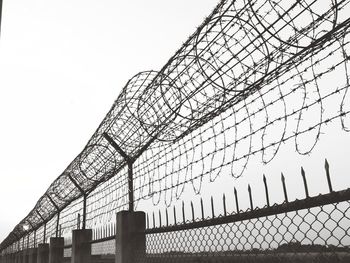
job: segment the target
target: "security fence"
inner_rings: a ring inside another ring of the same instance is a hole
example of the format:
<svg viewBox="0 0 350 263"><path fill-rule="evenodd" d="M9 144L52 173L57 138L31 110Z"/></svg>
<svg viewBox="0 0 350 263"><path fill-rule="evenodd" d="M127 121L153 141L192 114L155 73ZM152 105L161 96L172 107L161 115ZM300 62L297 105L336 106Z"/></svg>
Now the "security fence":
<svg viewBox="0 0 350 263"><path fill-rule="evenodd" d="M215 217L213 212L213 218L193 218L192 222L185 221L175 225L146 229L146 255L138 258L138 262L294 262L349 262L350 258L350 189L343 191L326 194L290 202L286 201L282 204L276 204L260 208L251 208L246 211L236 211Z"/></svg>
<svg viewBox="0 0 350 263"><path fill-rule="evenodd" d="M304 171L302 175L305 191L305 200L290 201L284 177L281 178L285 203L271 205L265 177L266 207L254 208L252 188L248 187L249 210L241 212L237 191L233 191L236 208L234 213L225 207L228 196L223 197L222 215L218 217L214 204L192 204L193 218L189 222L184 211L167 211L180 199L189 208L187 194L204 196L207 190L223 186L218 183L225 175L234 180L243 179L248 168L254 166L253 160L260 156L263 164L270 165L289 144L302 156L312 153L328 126L346 133L350 131L349 115L350 109L349 94L350 0L275 0L221 0L213 11L160 71L144 71L130 79L85 147L50 186L30 212L0 244L0 252L4 256L48 243L51 238L64 238L64 245L58 244L67 259L74 257L75 245L72 229L93 230L89 243L88 253L110 255L103 260L111 260L114 251L117 220L115 214L127 210L131 212L151 207L150 211L167 208L165 213L148 215L146 255L142 251L142 258L148 260L212 260L277 260L300 259L305 256L310 260L329 261L348 259L348 198L342 199L347 192L335 192L332 187L328 167L326 172L330 193L317 197L310 197ZM212 214L211 219L207 219L203 212L210 205ZM182 223L180 228L179 217L182 213ZM199 222L197 213L202 213Z"/></svg>

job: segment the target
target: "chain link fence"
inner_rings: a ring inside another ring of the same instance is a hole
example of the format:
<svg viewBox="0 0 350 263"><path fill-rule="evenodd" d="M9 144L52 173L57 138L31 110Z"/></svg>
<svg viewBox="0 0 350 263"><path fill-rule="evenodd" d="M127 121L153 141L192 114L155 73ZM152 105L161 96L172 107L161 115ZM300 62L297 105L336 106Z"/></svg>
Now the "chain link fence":
<svg viewBox="0 0 350 263"><path fill-rule="evenodd" d="M301 200L310 208L291 210L299 201L253 210L249 210L245 212L212 219L179 225L150 229L146 230L146 257L138 256L138 262L292 262L313 262L317 263L330 262L350 262L350 200L326 204L327 195L317 197L325 204L314 207L313 203L314 199ZM274 210L281 211L271 215ZM242 221L238 218L248 218ZM258 216L264 214L270 214L266 216ZM226 223L220 223L225 221L233 221Z"/></svg>

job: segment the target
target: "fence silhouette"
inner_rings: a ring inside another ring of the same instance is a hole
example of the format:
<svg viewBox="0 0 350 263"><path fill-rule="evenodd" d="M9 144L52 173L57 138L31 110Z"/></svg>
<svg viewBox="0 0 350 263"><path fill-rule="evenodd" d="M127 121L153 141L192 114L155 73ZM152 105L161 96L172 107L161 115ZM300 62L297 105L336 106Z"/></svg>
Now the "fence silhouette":
<svg viewBox="0 0 350 263"><path fill-rule="evenodd" d="M64 254L69 258L72 245L68 239L73 229L93 229L92 254L102 248L115 252L116 219L114 214L123 210L135 211L146 200L151 200L154 207L165 205L168 209L188 191L200 194L205 181L213 183L225 174L235 179L243 175L253 157L260 155L264 164L271 162L286 142L294 141L296 152L305 156L314 149L326 125L337 125L346 132L350 131L349 109L349 40L350 11L349 1L293 1L279 0L253 1L237 0L220 2L197 30L170 59L160 71L144 71L131 78L83 150L50 186L31 211L14 229L0 245L3 256L44 243L51 237L65 236L66 241ZM173 224L169 223L169 211L155 215L148 215L148 224L145 232L146 252L137 257L139 261L178 260L203 260L204 256L222 257L228 260L254 260L263 262L275 260L301 260L305 256L316 262L349 260L349 190L333 192L328 168L325 169L331 193L310 198L304 173L305 200L288 200L286 183L282 180L285 199L283 204L270 205L267 183L265 178L266 207L256 209L253 204L252 191L249 186L250 210L240 211L237 193L235 199L236 212L226 210L226 197L223 198L224 215L216 216L213 200L210 205L212 214L210 220L203 215L204 205L191 204L192 220L188 221L184 211L173 211ZM327 227L328 222L335 222L335 227ZM182 224L177 221L182 212Z"/></svg>

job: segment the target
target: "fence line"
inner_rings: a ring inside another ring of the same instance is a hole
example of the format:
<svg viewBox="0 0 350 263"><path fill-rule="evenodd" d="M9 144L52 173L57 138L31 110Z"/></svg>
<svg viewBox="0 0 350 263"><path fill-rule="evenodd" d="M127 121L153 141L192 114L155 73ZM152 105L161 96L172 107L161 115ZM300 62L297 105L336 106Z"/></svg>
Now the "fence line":
<svg viewBox="0 0 350 263"><path fill-rule="evenodd" d="M14 229L0 245L0 251L36 247L38 238L45 243L50 237L69 235L72 229L93 227L107 217L113 224L115 212L127 209L133 211L142 201L151 199L155 207L162 202L169 208L175 200L180 199L189 185L194 193L200 194L205 178L212 182L225 173L237 178L243 175L252 157L260 154L262 162L266 164L273 160L284 143L294 140L295 150L302 155L308 155L315 147L325 126L339 120L341 130L350 131L349 114L349 60L350 56L349 19L350 7L349 0L305 1L270 0L264 1L222 0L197 30L171 58L160 71L144 71L130 79L105 117L82 151L50 186L29 214ZM304 173L303 177L306 197L309 195ZM252 190L248 187L251 207L253 207ZM286 202L288 198L285 184L282 180ZM269 204L267 185L265 180L266 197Z"/></svg>

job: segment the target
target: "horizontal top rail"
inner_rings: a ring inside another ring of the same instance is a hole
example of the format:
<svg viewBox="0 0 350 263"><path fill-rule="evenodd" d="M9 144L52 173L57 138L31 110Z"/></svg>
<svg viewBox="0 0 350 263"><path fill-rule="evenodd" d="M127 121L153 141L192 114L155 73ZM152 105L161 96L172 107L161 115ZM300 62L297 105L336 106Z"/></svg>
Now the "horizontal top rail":
<svg viewBox="0 0 350 263"><path fill-rule="evenodd" d="M241 212L226 216L212 219L208 219L195 222L186 223L184 224L174 225L149 229L146 230L146 234L162 233L169 232L192 229L212 226L217 225L230 223L274 215L316 207L350 200L350 188L342 191L333 192L328 194L320 195L290 202L284 202L283 204L275 205L268 207L261 208L253 210L249 210L245 212Z"/></svg>
<svg viewBox="0 0 350 263"><path fill-rule="evenodd" d="M88 243L93 244L100 243L102 242L114 240L116 237L117 236L113 235L111 236L99 239L93 240L90 242Z"/></svg>

